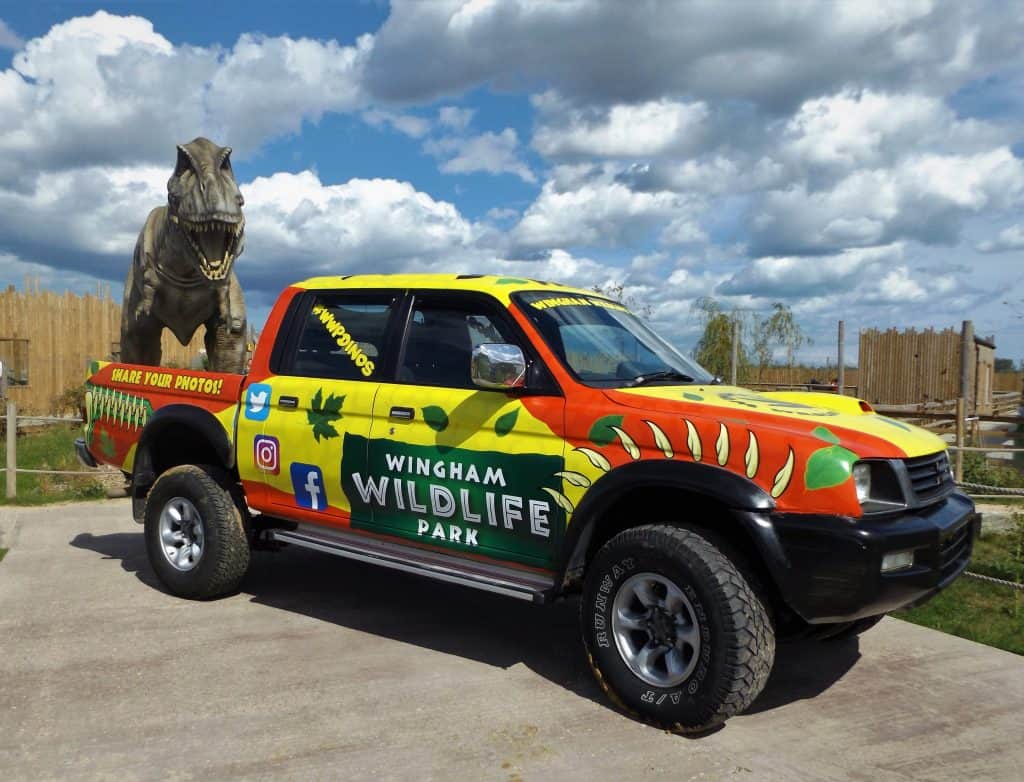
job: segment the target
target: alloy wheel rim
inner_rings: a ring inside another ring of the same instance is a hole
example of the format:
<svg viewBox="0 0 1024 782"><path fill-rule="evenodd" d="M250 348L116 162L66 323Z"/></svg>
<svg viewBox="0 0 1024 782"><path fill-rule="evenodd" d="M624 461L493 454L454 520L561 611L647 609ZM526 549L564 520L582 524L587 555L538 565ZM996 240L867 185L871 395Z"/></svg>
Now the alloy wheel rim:
<svg viewBox="0 0 1024 782"><path fill-rule="evenodd" d="M198 565L204 551L205 537L202 519L194 504L188 498L174 497L165 504L161 512L159 523L159 529L161 549L168 563L178 571L185 572L192 570Z"/></svg>
<svg viewBox="0 0 1024 782"><path fill-rule="evenodd" d="M611 616L612 631L619 654L630 670L645 683L662 688L671 688L679 685L691 675L700 657L701 645L700 631L692 604L680 587L664 576L654 573L639 573L628 578L616 593Z"/></svg>

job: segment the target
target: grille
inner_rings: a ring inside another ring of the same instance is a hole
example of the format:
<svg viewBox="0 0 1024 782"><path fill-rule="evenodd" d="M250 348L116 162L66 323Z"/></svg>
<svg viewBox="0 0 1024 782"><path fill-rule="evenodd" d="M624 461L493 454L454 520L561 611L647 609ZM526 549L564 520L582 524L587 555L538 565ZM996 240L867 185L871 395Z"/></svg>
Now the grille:
<svg viewBox="0 0 1024 782"><path fill-rule="evenodd" d="M972 546L972 524L964 524L940 543L939 562L942 576L947 577L965 566L970 557Z"/></svg>
<svg viewBox="0 0 1024 782"><path fill-rule="evenodd" d="M924 505L941 500L953 492L956 487L950 470L948 454L944 451L932 455L904 460L918 505Z"/></svg>

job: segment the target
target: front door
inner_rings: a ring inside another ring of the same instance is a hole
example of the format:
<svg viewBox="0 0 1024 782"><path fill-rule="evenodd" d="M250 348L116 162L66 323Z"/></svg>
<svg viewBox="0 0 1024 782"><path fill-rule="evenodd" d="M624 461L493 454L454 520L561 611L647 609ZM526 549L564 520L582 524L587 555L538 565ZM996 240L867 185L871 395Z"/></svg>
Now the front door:
<svg viewBox="0 0 1024 782"><path fill-rule="evenodd" d="M561 416L565 404L554 386L532 390L544 397L545 420L559 422L553 426L534 416L521 393L480 389L471 382L470 363L473 345L484 343L519 343L530 356L530 347L502 306L486 295L436 292L414 295L395 382L382 385L375 398L368 450L358 437L346 437L343 482L353 508L353 526L400 537L431 547L541 567L552 567L565 528L565 514L558 500L564 463ZM364 451L368 455L364 470L350 469Z"/></svg>

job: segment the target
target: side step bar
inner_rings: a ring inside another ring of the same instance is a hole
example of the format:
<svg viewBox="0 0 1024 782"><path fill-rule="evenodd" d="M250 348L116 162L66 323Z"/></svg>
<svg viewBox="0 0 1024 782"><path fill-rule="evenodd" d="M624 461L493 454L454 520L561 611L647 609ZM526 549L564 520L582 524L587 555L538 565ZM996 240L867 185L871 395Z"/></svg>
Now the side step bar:
<svg viewBox="0 0 1024 782"><path fill-rule="evenodd" d="M377 565L537 603L545 603L555 583L551 576L462 558L439 552L427 551L361 534L329 529L300 523L295 530L271 529L269 533L273 540Z"/></svg>

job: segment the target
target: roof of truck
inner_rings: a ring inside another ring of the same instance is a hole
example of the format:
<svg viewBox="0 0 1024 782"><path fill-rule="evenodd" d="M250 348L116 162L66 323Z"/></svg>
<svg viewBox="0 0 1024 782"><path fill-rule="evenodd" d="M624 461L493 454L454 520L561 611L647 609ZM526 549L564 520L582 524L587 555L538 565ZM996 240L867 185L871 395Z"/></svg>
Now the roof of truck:
<svg viewBox="0 0 1024 782"><path fill-rule="evenodd" d="M511 294L521 291L549 291L556 293L584 294L589 296L600 295L591 290L531 279L509 276L466 274L423 273L419 274L369 274L315 277L295 283L294 287L306 289L419 289L464 290L486 292L507 303Z"/></svg>

